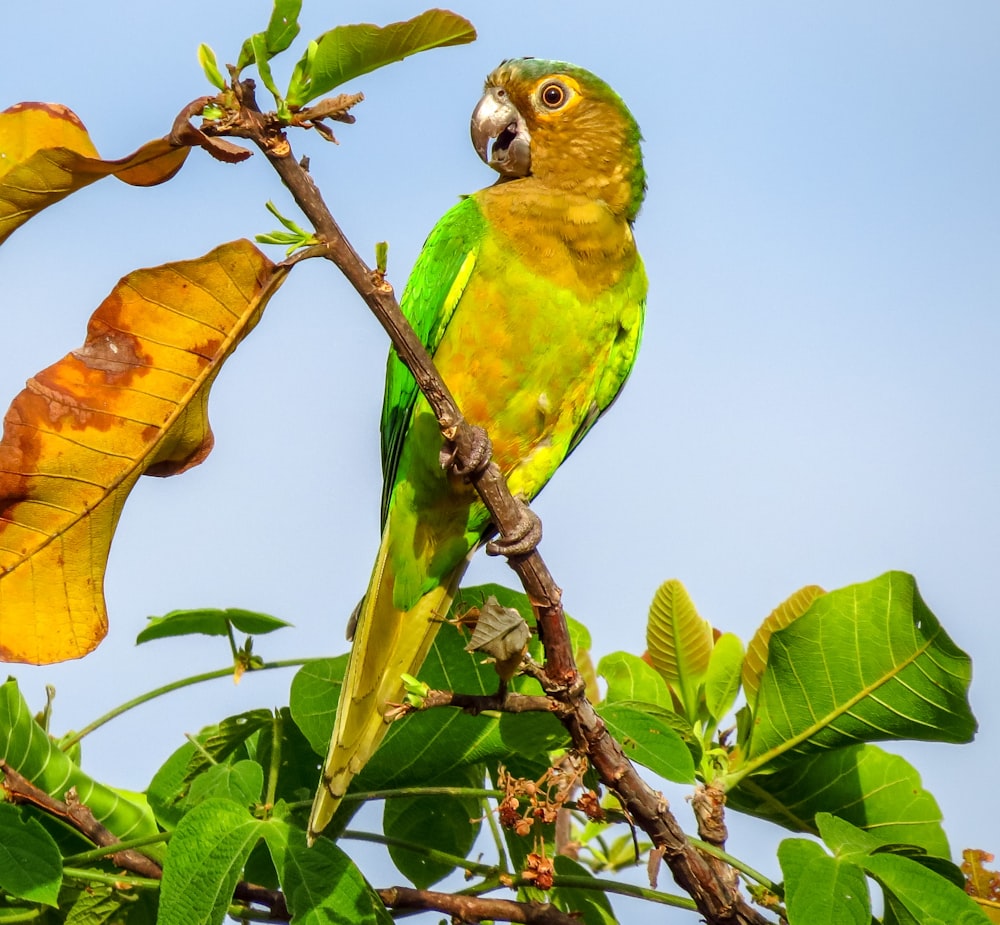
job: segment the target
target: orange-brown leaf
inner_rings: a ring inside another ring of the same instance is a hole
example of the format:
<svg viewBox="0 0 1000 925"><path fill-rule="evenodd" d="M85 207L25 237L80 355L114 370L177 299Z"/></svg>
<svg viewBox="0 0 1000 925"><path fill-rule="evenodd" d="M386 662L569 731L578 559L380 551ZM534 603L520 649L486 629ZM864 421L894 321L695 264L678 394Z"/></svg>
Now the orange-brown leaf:
<svg viewBox="0 0 1000 925"><path fill-rule="evenodd" d="M0 448L0 659L41 664L83 656L101 641L108 627L103 592L104 571L113 533L127 496L140 474L171 475L203 461L213 444L206 410L210 387L226 358L257 323L265 305L289 270L274 264L246 240L226 244L199 259L136 271L123 278L90 319L85 345L31 378L7 411Z"/></svg>
<svg viewBox="0 0 1000 925"><path fill-rule="evenodd" d="M748 702L753 705L761 677L767 662L769 640L773 632L788 626L807 611L815 599L826 592L818 586L812 585L801 588L774 609L757 630L748 646L742 669L742 683Z"/></svg>
<svg viewBox="0 0 1000 925"><path fill-rule="evenodd" d="M101 160L81 120L70 110L59 104L29 102L17 104L0 113L0 243L29 218L49 205L105 176L114 175L125 182L137 186L150 186L169 180L182 166L189 149L172 145L165 137L149 142L127 157L117 160Z"/></svg>
<svg viewBox="0 0 1000 925"><path fill-rule="evenodd" d="M978 849L964 849L961 869L966 879L965 889L967 893L977 901L991 922L1000 922L1000 874L984 866L994 861L994 855Z"/></svg>

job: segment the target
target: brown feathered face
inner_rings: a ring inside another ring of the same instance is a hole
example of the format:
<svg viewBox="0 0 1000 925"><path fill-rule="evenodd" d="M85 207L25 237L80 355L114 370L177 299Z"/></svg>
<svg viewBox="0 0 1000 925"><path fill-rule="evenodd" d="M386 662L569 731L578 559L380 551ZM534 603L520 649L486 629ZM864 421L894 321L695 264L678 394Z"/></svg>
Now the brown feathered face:
<svg viewBox="0 0 1000 925"><path fill-rule="evenodd" d="M607 84L585 70L569 64L528 58L504 62L487 78L484 93L473 114L471 124L472 143L482 160L508 180L531 176L554 188L571 190L603 199L632 218L641 201L644 185L638 127L622 101Z"/></svg>

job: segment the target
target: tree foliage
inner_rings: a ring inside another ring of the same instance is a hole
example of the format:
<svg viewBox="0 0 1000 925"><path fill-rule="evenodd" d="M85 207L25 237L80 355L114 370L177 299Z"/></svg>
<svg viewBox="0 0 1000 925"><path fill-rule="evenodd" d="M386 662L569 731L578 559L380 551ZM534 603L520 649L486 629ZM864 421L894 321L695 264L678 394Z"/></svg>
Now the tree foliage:
<svg viewBox="0 0 1000 925"><path fill-rule="evenodd" d="M74 736L55 741L10 679L0 687L0 765L7 802L0 805L0 925L5 921L215 923L226 916L317 922L387 923L390 909L431 908L470 920L613 923L615 895L629 895L723 919L713 910L739 896L735 921L815 924L872 921L872 886L882 892L882 923L997 921L997 879L984 852L968 852L956 867L936 802L909 763L874 743L906 739L966 743L977 729L967 699L972 666L921 597L912 576L894 571L836 591L805 587L777 606L747 643L703 619L679 580L666 581L651 601L646 651L606 653L592 669L588 631L569 618L570 662L589 701L570 701L554 692L542 666L553 654L533 637L523 669L499 698L497 668L468 645L473 625L499 607L533 628L540 615L525 593L497 586L464 588L382 747L358 777L329 834L307 849L304 827L320 761L330 736L346 657L302 659L286 707L222 718L169 756L142 794L124 792L88 776L78 759L81 736L133 706L210 676L186 679L138 698ZM133 272L121 280L91 316L83 346L32 378L7 412L0 450L0 652L5 660L44 663L87 654L107 630L102 580L112 536L127 495L140 475L175 475L200 462L212 448L206 405L212 382L299 261L329 255L312 206L296 197L317 230L302 229L269 206L285 228L260 240L288 246L290 258L276 264L248 241L231 241L203 256ZM309 42L285 90L277 88L268 63L298 37L299 0L276 0L269 24L244 42L234 65L224 69L204 44L198 58L215 93L186 106L170 133L116 162L101 159L78 117L60 105L21 103L0 114L0 242L41 209L106 176L141 186L169 181L195 145L223 160L239 161L250 153L222 136L251 138L282 172L289 128L314 129L330 139L329 121L351 122L356 96L322 97L358 76L413 53L473 40L475 32L463 18L439 9L381 29L367 24L337 27ZM692 886L671 866L689 896L660 891L656 874L675 822L665 801L638 818L598 758L603 753L638 764L672 792L691 793L700 832L679 838L711 882ZM137 641L191 634L226 637L235 675L284 666L254 653L253 639L285 627L276 617L236 609L177 611L149 621ZM790 832L777 851L784 882L773 883L727 847L723 806L768 820ZM375 888L351 856L359 841L380 841L413 889ZM381 833L347 829L361 802L384 801ZM253 65L275 109L261 114L241 73ZM641 860L648 864L650 887L638 888L617 875ZM430 888L462 871L472 886L446 894ZM378 292L385 266L355 272ZM493 859L474 859L486 840L493 841ZM595 740L610 732L613 751ZM595 722L580 718L595 703Z"/></svg>

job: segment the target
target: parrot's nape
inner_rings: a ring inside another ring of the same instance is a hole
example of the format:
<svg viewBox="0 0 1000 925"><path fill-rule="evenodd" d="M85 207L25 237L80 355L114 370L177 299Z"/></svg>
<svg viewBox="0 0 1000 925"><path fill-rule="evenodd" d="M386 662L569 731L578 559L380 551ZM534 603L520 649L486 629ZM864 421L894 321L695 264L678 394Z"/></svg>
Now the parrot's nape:
<svg viewBox="0 0 1000 925"><path fill-rule="evenodd" d="M607 84L587 71L568 63L525 58L504 61L490 76L471 120L472 141L481 158L501 175L495 184L460 200L434 227L418 259L401 300L402 310L430 353L468 422L487 429L495 458L513 494L532 499L617 396L634 362L642 329L647 283L631 230L646 191L638 125L623 102ZM473 552L490 533L489 515L471 486L440 468L442 439L436 420L399 356L390 350L382 422L383 503L381 544L366 595L359 606L352 650L339 701L333 736L309 822L310 842L325 828L352 780L375 751L388 728L383 716L386 705L404 699L402 675L418 673Z"/></svg>

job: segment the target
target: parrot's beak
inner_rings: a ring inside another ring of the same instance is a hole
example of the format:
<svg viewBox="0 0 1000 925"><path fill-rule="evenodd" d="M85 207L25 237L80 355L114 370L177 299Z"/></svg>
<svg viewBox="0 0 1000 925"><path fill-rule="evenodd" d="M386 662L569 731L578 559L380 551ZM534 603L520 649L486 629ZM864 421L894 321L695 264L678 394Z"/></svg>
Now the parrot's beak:
<svg viewBox="0 0 1000 925"><path fill-rule="evenodd" d="M482 160L503 176L509 178L526 177L530 172L531 153L530 148L530 135L521 114L501 87L489 87L476 107L471 118L471 134L474 147ZM488 142L495 139L490 151Z"/></svg>

